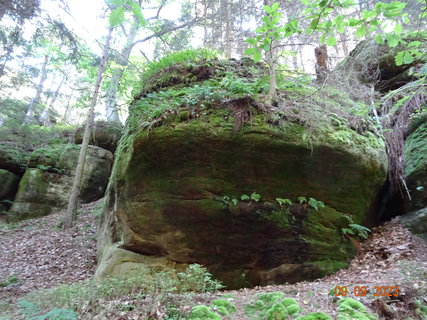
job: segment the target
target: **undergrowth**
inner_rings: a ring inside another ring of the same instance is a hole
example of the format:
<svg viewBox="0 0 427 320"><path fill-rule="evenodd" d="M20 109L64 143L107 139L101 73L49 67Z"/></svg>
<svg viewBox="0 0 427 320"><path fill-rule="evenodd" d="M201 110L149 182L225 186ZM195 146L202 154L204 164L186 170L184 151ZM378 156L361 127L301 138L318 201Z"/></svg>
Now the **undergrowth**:
<svg viewBox="0 0 427 320"><path fill-rule="evenodd" d="M114 310L131 307L138 304L147 319L151 313L158 312L158 308L163 308L162 312L166 312L166 307L170 309L181 300L191 293L199 293L214 292L224 287L219 281L212 278L211 274L203 267L197 264L192 264L183 272L165 269L159 270L141 266L136 276L130 277L121 276L87 280L71 284L64 284L54 288L34 291L18 302L18 312L23 316L31 320L46 319L57 319L52 315L63 314L68 314L59 319L68 320L77 319L77 315L89 317L93 315L107 314ZM119 301L123 299L132 303L126 307ZM179 294L178 301L173 297ZM11 312L11 309L4 312Z"/></svg>

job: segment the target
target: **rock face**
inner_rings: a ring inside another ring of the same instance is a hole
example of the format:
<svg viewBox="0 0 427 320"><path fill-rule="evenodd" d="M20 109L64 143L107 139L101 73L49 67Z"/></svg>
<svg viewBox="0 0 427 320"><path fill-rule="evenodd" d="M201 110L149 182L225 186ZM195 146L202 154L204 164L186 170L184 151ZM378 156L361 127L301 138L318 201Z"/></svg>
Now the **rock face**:
<svg viewBox="0 0 427 320"><path fill-rule="evenodd" d="M427 207L419 210L413 211L402 216L399 216L398 219L402 225L409 229L414 234L418 235L427 241Z"/></svg>
<svg viewBox="0 0 427 320"><path fill-rule="evenodd" d="M2 204L3 209L5 209L9 207L9 201L12 201L16 193L19 181L19 180L18 176L11 172L3 169L0 169L0 203ZM1 210L2 208L0 208L0 212Z"/></svg>
<svg viewBox="0 0 427 320"><path fill-rule="evenodd" d="M387 43L383 44L378 44L373 40L366 40L360 42L356 47L340 65L337 69L342 71L343 75L347 74L365 84L371 83L375 85L375 89L384 93L385 92L396 89L408 83L417 79L416 73L412 72L411 67L415 67L415 71L426 62L425 56L421 55L408 64L396 65L395 57L400 52L407 48L402 45L396 47L390 48ZM421 52L426 50L427 46L427 42L424 34L407 35L404 40L408 43L415 41L421 45L415 49Z"/></svg>
<svg viewBox="0 0 427 320"><path fill-rule="evenodd" d="M133 273L138 263L181 269L192 263L202 264L230 288L299 281L316 278L345 267L354 254L351 242L340 230L348 227L350 221L361 224L374 218L370 209L386 177L386 157L383 143L370 132L358 132L350 128L337 118L329 124L314 124L310 129L286 117L280 118L281 106L268 108L248 96L223 99L218 103L207 100L225 84L218 72L205 88L195 85L188 91L179 86L179 102L166 99L165 106L184 104L176 110L168 109L150 119L138 113L156 104L155 97L178 96L175 91L162 90L158 95L142 93L131 109L132 114L115 155L115 162L108 189L98 237L98 276L119 273ZM311 104L307 113L319 112L314 123L329 111ZM194 92L203 92L196 105L188 109L188 101L195 101ZM240 78L239 84L244 84L245 78ZM135 123L139 117L142 124Z"/></svg>
<svg viewBox="0 0 427 320"><path fill-rule="evenodd" d="M54 210L65 208L72 188L73 176L77 161L80 146L69 144L67 145L55 145L35 150L30 156L27 169L19 185L18 193L10 210L11 217L18 218L26 218L50 214ZM104 193L108 180L113 159L111 152L94 146L89 146L88 153L86 159L81 191L80 200L84 202L88 202L93 201L102 197Z"/></svg>
<svg viewBox="0 0 427 320"><path fill-rule="evenodd" d="M121 124L108 122L104 121L98 121L94 123L93 133L91 134L90 145L98 146L111 152L114 153L117 147L118 142L121 136L122 126ZM81 144L83 139L84 127L81 127L76 130L74 138L74 142L77 144Z"/></svg>
<svg viewBox="0 0 427 320"><path fill-rule="evenodd" d="M424 113L409 126L409 131L405 141L405 165L404 170L406 182L411 195L411 202L407 198L404 205L404 212L407 212L427 207L427 113Z"/></svg>
<svg viewBox="0 0 427 320"><path fill-rule="evenodd" d="M19 181L19 178L22 174L25 167L25 155L23 151L17 148L12 145L5 143L0 143L0 211L6 211L10 206L10 201L12 201L16 193Z"/></svg>
<svg viewBox="0 0 427 320"><path fill-rule="evenodd" d="M25 169L26 156L24 151L10 144L0 142L0 168L11 172L18 175L22 175Z"/></svg>

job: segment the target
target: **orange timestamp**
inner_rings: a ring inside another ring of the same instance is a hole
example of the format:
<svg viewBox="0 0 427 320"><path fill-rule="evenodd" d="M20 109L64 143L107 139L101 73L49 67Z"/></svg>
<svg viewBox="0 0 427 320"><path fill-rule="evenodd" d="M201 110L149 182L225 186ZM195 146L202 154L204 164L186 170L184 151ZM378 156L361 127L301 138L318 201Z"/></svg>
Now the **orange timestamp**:
<svg viewBox="0 0 427 320"><path fill-rule="evenodd" d="M389 297L393 296L397 297L399 294L399 287L397 286L374 286L373 289L373 295L376 296L380 297L385 296L389 296ZM352 291L355 296L366 296L370 291L368 287L366 286L355 286ZM334 289L334 295L337 296L345 296L349 295L351 291L346 287L348 286L336 286Z"/></svg>

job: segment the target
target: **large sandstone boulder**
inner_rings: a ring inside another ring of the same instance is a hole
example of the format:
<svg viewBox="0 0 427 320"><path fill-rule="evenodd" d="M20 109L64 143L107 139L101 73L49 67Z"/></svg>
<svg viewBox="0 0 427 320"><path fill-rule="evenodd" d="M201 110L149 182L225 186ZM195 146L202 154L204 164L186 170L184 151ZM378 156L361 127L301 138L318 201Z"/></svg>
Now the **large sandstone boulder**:
<svg viewBox="0 0 427 320"><path fill-rule="evenodd" d="M93 131L91 135L90 142L91 145L98 146L102 148L110 151L114 153L117 147L118 142L121 136L122 126L120 123L116 123L103 121L98 121L94 123ZM79 127L76 131L74 137L74 142L77 144L81 144L83 139L84 127Z"/></svg>
<svg viewBox="0 0 427 320"><path fill-rule="evenodd" d="M138 264L173 266L179 269L193 263L202 264L230 288L273 283L295 282L319 277L345 267L354 254L354 247L340 229L348 228L350 220L361 225L376 218L371 209L386 177L386 156L383 142L365 127L352 128L339 110L331 107L347 109L342 93L331 90L318 97L314 94L310 97L310 104L288 108L292 103L281 102L276 106L269 106L251 97L240 94L251 71L238 62L232 62L234 70L228 64L218 67L216 72L211 72L212 80L204 84L187 82L187 90L175 83L177 89L163 87L158 93L148 94L143 90L132 106L126 129L115 155L115 162L106 196L105 206L98 235L98 276L120 273L133 273ZM231 75L243 77L238 80L230 79ZM231 68L225 75L220 72Z"/></svg>
<svg viewBox="0 0 427 320"><path fill-rule="evenodd" d="M16 218L25 218L50 214L52 211L63 209L67 205L73 182L73 177L77 162L79 151L79 145L67 144L69 145L57 145L49 146L35 150L30 156L27 169L19 185L18 193L10 210L10 216ZM81 202L90 202L98 199L103 196L108 180L113 159L112 153L99 147L89 146L88 152L86 157L80 197Z"/></svg>

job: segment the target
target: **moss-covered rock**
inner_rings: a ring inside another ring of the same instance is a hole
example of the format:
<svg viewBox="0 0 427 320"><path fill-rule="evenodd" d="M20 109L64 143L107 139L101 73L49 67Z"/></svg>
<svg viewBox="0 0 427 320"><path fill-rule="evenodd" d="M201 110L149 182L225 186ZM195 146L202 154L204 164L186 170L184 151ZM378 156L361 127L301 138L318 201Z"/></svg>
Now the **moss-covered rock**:
<svg viewBox="0 0 427 320"><path fill-rule="evenodd" d="M116 123L104 121L98 121L94 123L93 131L90 138L89 144L100 147L104 149L108 150L114 153L117 147L117 144L121 136L122 129L122 125L120 123ZM77 144L81 144L83 139L84 131L85 127L79 127L76 131L74 137L74 142Z"/></svg>
<svg viewBox="0 0 427 320"><path fill-rule="evenodd" d="M394 47L390 47L387 42L383 44L378 44L374 39L361 41L356 47L336 69L339 76L350 77L354 79L358 79L362 84L374 84L377 91L385 92L396 89L408 83L417 79L416 73L412 72L411 67L415 67L424 64L427 60L426 56L422 54L418 57L414 58L410 63L397 65L395 58L398 53L405 50L408 43L416 42L418 46L411 47L423 53L427 49L426 32L416 32L406 35L403 39L404 43Z"/></svg>
<svg viewBox="0 0 427 320"><path fill-rule="evenodd" d="M399 220L401 224L407 228L413 233L427 240L427 207L422 209L410 212L405 214L406 215L399 216L398 220Z"/></svg>
<svg viewBox="0 0 427 320"><path fill-rule="evenodd" d="M9 201L13 200L14 197L16 193L19 181L19 177L15 175L15 174L11 172L6 170L0 169L0 202L2 202L8 206Z"/></svg>
<svg viewBox="0 0 427 320"><path fill-rule="evenodd" d="M76 165L79 152L79 146L69 144L67 145L56 145L48 146L36 150L29 156L28 167L19 185L18 191L16 195L14 203L10 210L10 216L13 218L26 218L50 214L54 210L59 210L65 207L68 202L73 182L73 176ZM84 171L80 195L80 200L84 202L88 202L96 200L103 196L108 180L113 158L111 152L94 146L89 146L86 158Z"/></svg>
<svg viewBox="0 0 427 320"><path fill-rule="evenodd" d="M407 185L411 196L411 200L407 199L405 201L404 212L407 212L427 207L427 116L420 119L424 121L416 121L417 125L407 137L405 141L405 161L404 172Z"/></svg>
<svg viewBox="0 0 427 320"><path fill-rule="evenodd" d="M11 172L18 175L22 175L25 169L26 155L25 151L11 144L4 142L0 142L0 168Z"/></svg>
<svg viewBox="0 0 427 320"><path fill-rule="evenodd" d="M339 231L349 223L344 215L351 215L354 223L363 223L373 218L369 210L386 176L384 144L372 132L359 132L343 124L345 120L335 113L333 122L326 115L333 111L315 105L309 108L315 118L308 127L283 115L285 106L269 107L262 103L262 97L256 99L240 94L254 87L247 79L232 79L229 72L215 73L220 79L212 79L201 85L149 94L134 103L131 116L118 148L98 238L99 265L121 263L107 257L112 245L140 254L147 260L163 260L178 267L193 263L202 264L229 287L253 286L259 284L293 282L320 277L345 266L355 253L351 244ZM293 201L292 205L279 204L276 198L285 198ZM298 203L298 197L313 198L312 205L307 202ZM169 100L169 107L157 104L167 96ZM240 72L244 74L245 66L237 64ZM218 102L215 92L224 92ZM321 201L325 207L314 206ZM254 194L259 195L251 199L248 195Z"/></svg>

